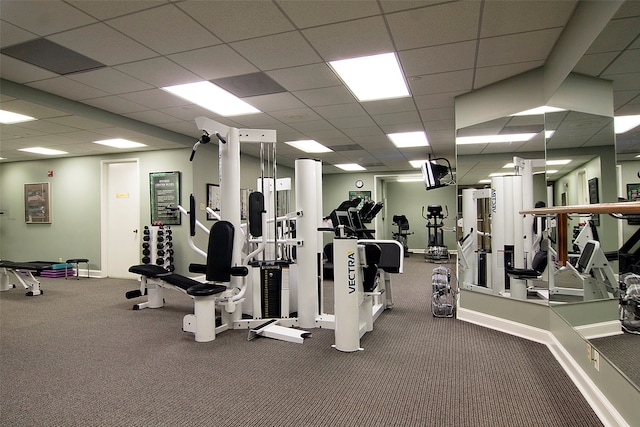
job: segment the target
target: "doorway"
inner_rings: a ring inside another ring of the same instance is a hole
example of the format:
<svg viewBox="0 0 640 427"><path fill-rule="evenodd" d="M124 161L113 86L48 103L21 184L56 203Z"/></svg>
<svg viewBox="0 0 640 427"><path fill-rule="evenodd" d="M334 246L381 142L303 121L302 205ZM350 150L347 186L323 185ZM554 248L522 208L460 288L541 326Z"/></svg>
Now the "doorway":
<svg viewBox="0 0 640 427"><path fill-rule="evenodd" d="M102 193L101 256L102 273L107 277L116 278L136 279L138 276L128 271L129 267L140 263L140 224L139 165L137 159L120 159L118 160L102 162Z"/></svg>

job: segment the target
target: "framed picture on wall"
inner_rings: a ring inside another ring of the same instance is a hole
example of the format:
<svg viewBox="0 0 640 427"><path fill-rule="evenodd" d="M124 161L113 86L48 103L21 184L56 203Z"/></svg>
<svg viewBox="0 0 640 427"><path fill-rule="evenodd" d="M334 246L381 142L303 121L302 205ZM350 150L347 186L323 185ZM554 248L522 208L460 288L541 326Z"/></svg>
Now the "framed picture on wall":
<svg viewBox="0 0 640 427"><path fill-rule="evenodd" d="M357 190L359 191L349 191L349 200L353 200L355 198L360 198L361 200L360 204L356 208L361 210L363 203L371 200L371 191L363 191Z"/></svg>
<svg viewBox="0 0 640 427"><path fill-rule="evenodd" d="M626 185L627 191L627 199L630 201L636 201L640 200L640 183L631 183Z"/></svg>
<svg viewBox="0 0 640 427"><path fill-rule="evenodd" d="M51 184L47 182L48 183L42 183L24 184L25 218L25 223L30 224L34 224L38 223L43 224L47 224L51 223Z"/></svg>
<svg viewBox="0 0 640 427"><path fill-rule="evenodd" d="M211 208L215 212L219 214L221 207L221 200L220 187L218 184L214 184L208 183L207 186L207 207ZM217 219L214 216L207 212L207 220L213 220Z"/></svg>

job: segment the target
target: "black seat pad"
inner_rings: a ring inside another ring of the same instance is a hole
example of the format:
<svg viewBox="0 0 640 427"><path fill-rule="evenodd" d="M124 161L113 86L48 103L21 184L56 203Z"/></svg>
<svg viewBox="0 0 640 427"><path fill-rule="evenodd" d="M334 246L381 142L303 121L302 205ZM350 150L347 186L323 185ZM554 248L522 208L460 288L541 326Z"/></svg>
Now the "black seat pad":
<svg viewBox="0 0 640 427"><path fill-rule="evenodd" d="M130 272L143 275L152 278L158 278L170 284L186 291L191 295L210 295L222 292L226 290L226 286L222 285L203 283L182 275L170 272L162 267L154 264L147 264L143 265L137 265L129 268ZM197 286L196 293L189 293L189 289ZM203 294L202 292L208 292Z"/></svg>

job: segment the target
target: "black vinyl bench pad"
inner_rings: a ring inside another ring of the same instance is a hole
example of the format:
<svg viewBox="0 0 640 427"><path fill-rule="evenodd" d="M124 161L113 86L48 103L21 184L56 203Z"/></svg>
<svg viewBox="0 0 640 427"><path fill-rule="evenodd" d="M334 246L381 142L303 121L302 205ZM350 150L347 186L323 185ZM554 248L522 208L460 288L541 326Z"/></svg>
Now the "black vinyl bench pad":
<svg viewBox="0 0 640 427"><path fill-rule="evenodd" d="M151 264L145 265L137 265L129 268L129 272L142 275L147 277L160 279L187 292L187 294L195 296L205 296L220 293L226 290L226 286L217 284L202 283L188 277L179 274L173 273L160 266Z"/></svg>

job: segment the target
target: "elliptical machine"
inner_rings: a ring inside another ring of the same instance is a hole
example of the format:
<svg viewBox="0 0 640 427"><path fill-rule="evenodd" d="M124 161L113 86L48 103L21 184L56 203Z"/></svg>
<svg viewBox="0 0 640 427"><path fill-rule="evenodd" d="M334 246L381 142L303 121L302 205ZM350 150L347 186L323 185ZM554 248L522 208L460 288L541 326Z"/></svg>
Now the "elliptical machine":
<svg viewBox="0 0 640 427"><path fill-rule="evenodd" d="M396 225L398 227L398 231L392 233L393 239L399 242L403 246L404 250L404 257L409 257L410 256L408 244L408 235L415 233L409 231L409 224L408 220L405 215L394 215L392 219L393 221L393 225Z"/></svg>
<svg viewBox="0 0 640 427"><path fill-rule="evenodd" d="M442 205L429 205L427 208L427 214L425 217L425 207L422 208L422 215L427 221L426 225L428 237L428 243L425 252L425 260L429 262L446 262L450 260L450 255L447 248L444 244L444 234L443 230L444 224L443 220L448 216L448 208L446 215L442 213Z"/></svg>

